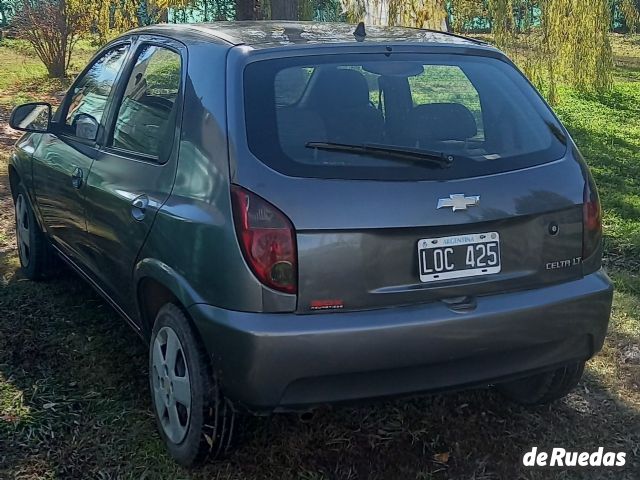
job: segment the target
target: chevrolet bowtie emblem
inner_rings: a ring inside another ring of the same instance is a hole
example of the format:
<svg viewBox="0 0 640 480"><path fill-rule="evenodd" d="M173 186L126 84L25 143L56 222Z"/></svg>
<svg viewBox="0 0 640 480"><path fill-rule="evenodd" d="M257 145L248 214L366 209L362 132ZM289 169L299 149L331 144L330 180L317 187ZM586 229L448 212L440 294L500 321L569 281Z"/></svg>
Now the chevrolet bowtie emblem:
<svg viewBox="0 0 640 480"><path fill-rule="evenodd" d="M446 208L451 208L454 212L458 210L465 210L469 207L478 205L480 200L480 196L466 196L463 194L452 194L447 198L441 198L438 200L437 209Z"/></svg>

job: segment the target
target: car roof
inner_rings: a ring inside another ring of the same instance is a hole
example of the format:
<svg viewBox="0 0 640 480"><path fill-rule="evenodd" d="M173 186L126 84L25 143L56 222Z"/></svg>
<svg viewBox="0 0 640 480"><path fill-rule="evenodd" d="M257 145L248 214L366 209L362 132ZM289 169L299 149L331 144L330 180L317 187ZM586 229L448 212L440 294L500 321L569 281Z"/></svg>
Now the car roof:
<svg viewBox="0 0 640 480"><path fill-rule="evenodd" d="M186 40L196 34L232 45L246 45L259 49L298 45L352 43L357 41L354 32L356 26L352 24L332 22L268 21L234 21L191 24L160 24L136 29L134 33L158 33L170 36L180 40ZM416 43L434 45L453 45L471 47L476 46L489 47L488 43L446 32L414 28L402 27L367 26L363 43Z"/></svg>

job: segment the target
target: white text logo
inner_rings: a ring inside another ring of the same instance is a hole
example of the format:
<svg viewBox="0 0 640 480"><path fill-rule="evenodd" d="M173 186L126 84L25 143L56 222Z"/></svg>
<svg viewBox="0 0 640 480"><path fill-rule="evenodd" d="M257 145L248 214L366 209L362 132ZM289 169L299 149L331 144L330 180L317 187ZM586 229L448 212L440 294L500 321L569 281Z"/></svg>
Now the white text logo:
<svg viewBox="0 0 640 480"><path fill-rule="evenodd" d="M605 452L603 447L599 447L597 451L591 452L571 452L559 447L553 448L550 453L543 451L538 451L538 447L533 447L532 450L524 454L522 461L524 466L531 467L621 467L625 465L626 461L626 453L622 452Z"/></svg>

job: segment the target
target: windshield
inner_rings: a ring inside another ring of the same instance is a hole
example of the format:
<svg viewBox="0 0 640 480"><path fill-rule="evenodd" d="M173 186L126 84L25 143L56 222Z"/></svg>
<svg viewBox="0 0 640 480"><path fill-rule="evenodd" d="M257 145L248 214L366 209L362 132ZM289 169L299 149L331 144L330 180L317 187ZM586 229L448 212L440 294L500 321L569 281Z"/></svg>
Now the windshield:
<svg viewBox="0 0 640 480"><path fill-rule="evenodd" d="M392 180L449 179L483 175L527 167L561 158L566 151L566 140L557 121L530 85L512 66L500 60L482 56L430 54L359 54L280 58L249 63L244 72L245 115L248 145L252 153L267 165L287 175L307 177ZM378 153L369 155L343 148L307 148L320 142L355 146L372 145L441 155L456 159L449 168L427 168L414 162L401 162Z"/></svg>

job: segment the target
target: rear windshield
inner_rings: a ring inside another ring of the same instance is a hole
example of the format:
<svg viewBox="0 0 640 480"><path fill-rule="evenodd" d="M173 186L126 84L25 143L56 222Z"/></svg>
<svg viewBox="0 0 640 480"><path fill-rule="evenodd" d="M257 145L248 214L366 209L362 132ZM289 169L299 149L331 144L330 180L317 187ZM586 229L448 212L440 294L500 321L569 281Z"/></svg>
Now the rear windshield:
<svg viewBox="0 0 640 480"><path fill-rule="evenodd" d="M287 175L304 177L393 180L448 179L477 176L528 167L561 158L566 153L566 139L559 124L528 82L510 65L498 59L480 56L431 54L359 54L284 58L256 61L247 65L244 72L245 116L249 149L256 157L272 168Z"/></svg>

